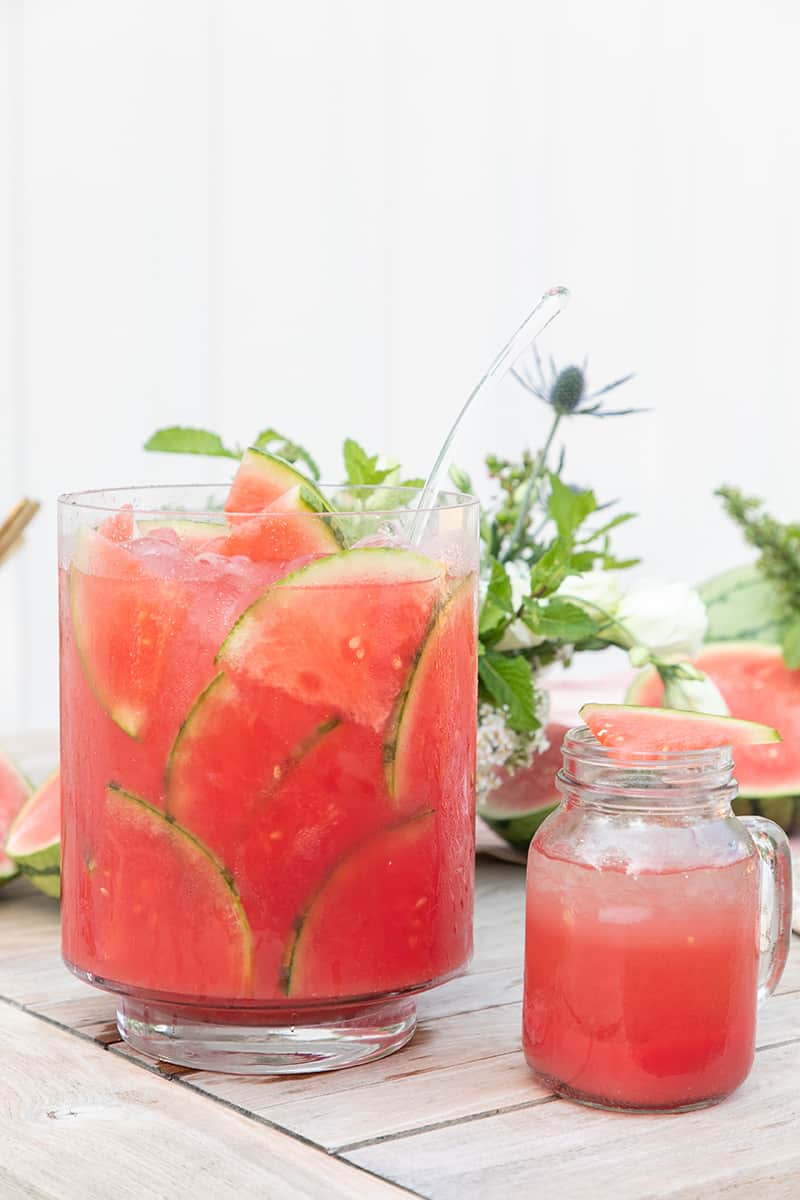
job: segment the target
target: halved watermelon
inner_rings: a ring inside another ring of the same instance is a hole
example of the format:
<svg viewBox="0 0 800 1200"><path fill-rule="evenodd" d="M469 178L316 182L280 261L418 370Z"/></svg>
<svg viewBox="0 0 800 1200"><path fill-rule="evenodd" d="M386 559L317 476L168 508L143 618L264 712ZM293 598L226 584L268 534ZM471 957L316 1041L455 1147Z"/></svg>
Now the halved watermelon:
<svg viewBox="0 0 800 1200"><path fill-rule="evenodd" d="M66 842L64 872L70 883L64 894L72 908L64 917L64 951L68 962L102 980L157 992L230 999L249 997L252 992L252 944L249 926L234 884L216 858L198 839L146 802L113 784L107 788L94 830L87 831L83 845Z"/></svg>
<svg viewBox="0 0 800 1200"><path fill-rule="evenodd" d="M478 806L479 815L494 831L512 846L523 851L527 849L532 838L543 821L559 804L561 797L556 785L556 776L562 765L562 743L569 726L554 723L547 726L546 733L549 745L547 750L535 756L530 766L511 773L500 771L501 783L487 795L485 800Z"/></svg>
<svg viewBox="0 0 800 1200"><path fill-rule="evenodd" d="M328 720L324 710L307 706L274 689L255 689L222 673L205 692L188 718L171 756L167 797L168 811L215 852L234 878L252 928L255 950L255 994L260 998L282 996L285 949L297 916L333 867L353 846L392 818L393 808L382 786L381 740L373 731Z"/></svg>
<svg viewBox="0 0 800 1200"><path fill-rule="evenodd" d="M5 847L6 853L33 885L46 894L56 898L60 895L60 803L61 799L60 772L57 768L48 778L23 804L9 830Z"/></svg>
<svg viewBox="0 0 800 1200"><path fill-rule="evenodd" d="M441 564L408 550L368 547L327 556L277 581L241 616L221 648L217 659L226 670L266 686L279 688L303 702L330 707L337 715L380 730L403 689L442 591L444 570Z"/></svg>
<svg viewBox="0 0 800 1200"><path fill-rule="evenodd" d="M374 834L343 859L320 888L302 919L288 958L288 995L299 998L339 998L400 990L426 981L442 973L442 965L459 966L457 954L450 957L435 940L431 911L437 903L435 815L428 811Z"/></svg>
<svg viewBox="0 0 800 1200"><path fill-rule="evenodd" d="M709 643L734 641L779 644L787 621L786 607L773 583L762 574L755 563L731 569L708 580L698 590L707 610L708 624L706 639Z"/></svg>
<svg viewBox="0 0 800 1200"><path fill-rule="evenodd" d="M342 546L334 518L327 516L328 509L318 507L318 494L304 483L292 487L272 502L263 512L243 520L234 520L226 538L219 542L213 542L210 548L226 556L244 555L257 562L289 562L305 557L318 557L341 550Z"/></svg>
<svg viewBox="0 0 800 1200"><path fill-rule="evenodd" d="M767 798L800 794L800 671L788 670L779 647L752 642L726 642L706 645L692 663L716 683L733 717L762 722L779 729L782 741L766 750L737 746L735 752L735 773L741 794L746 797ZM664 688L656 671L651 668L640 674L631 686L626 698L629 703L656 706L661 703Z"/></svg>
<svg viewBox="0 0 800 1200"><path fill-rule="evenodd" d="M615 751L649 755L702 750L725 746L761 745L780 741L780 735L776 729L766 725L741 719L667 708L606 704L586 704L580 710L580 715L600 743Z"/></svg>
<svg viewBox="0 0 800 1200"><path fill-rule="evenodd" d="M246 450L232 484L225 506L225 511L230 514L242 514L263 512L270 508L279 497L294 487L301 486L315 497L316 511L330 511L331 507L314 484L288 462L266 451L252 447Z"/></svg>
<svg viewBox="0 0 800 1200"><path fill-rule="evenodd" d="M15 877L18 873L18 867L5 852L3 848L7 833L19 811L32 792L30 784L7 756L0 749L0 885Z"/></svg>

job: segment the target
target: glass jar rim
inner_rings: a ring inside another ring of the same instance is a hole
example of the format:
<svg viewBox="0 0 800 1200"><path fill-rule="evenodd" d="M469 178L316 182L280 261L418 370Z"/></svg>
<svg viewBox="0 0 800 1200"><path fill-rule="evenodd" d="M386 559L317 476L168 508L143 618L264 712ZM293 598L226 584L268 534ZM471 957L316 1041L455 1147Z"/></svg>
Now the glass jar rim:
<svg viewBox="0 0 800 1200"><path fill-rule="evenodd" d="M158 502L158 495L169 493L203 493L227 491L229 484L218 481L202 483L150 484L100 488L59 494L57 504L66 509L79 509L112 515L130 506L137 516L148 518L179 515L189 518L208 518L208 507L166 507ZM476 497L457 490L438 491L435 502L420 509L413 507L413 500L422 496L423 488L398 485L364 485L312 483L308 484L325 495L344 492L354 495L374 496L382 492L395 499L395 503L366 510L366 514L375 517L407 516L412 511L431 514L446 511L466 511L477 508L481 501ZM337 508L332 511L310 512L306 515L320 518L365 516L365 509ZM278 517L286 514L225 511L225 517L263 518ZM408 500L407 507L398 507L396 501L399 494Z"/></svg>

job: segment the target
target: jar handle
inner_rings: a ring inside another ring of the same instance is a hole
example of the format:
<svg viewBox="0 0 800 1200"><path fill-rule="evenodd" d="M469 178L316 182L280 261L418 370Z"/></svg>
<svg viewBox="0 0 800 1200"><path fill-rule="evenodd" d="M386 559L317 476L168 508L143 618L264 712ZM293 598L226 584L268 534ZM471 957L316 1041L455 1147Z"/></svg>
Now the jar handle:
<svg viewBox="0 0 800 1200"><path fill-rule="evenodd" d="M789 952L792 932L793 894L791 853L786 833L774 822L763 817L745 816L739 818L751 837L760 858L760 962L758 996L759 1005L772 994L782 975Z"/></svg>

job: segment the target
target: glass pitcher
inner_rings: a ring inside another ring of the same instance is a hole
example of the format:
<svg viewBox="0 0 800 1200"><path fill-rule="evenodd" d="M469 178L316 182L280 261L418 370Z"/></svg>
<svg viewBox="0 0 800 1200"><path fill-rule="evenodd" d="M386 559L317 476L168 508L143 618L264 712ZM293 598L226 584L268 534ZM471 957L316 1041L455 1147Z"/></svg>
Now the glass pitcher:
<svg viewBox="0 0 800 1200"><path fill-rule="evenodd" d="M656 759L602 747L585 727L566 734L558 785L563 800L533 838L528 863L523 1041L527 1061L544 1084L561 1095L593 1106L620 1110L676 1112L705 1106L723 1099L745 1080L753 1064L757 1005L772 993L783 972L791 939L792 877L789 844L781 828L763 818L733 816L731 802L737 793L730 748L663 754Z"/></svg>

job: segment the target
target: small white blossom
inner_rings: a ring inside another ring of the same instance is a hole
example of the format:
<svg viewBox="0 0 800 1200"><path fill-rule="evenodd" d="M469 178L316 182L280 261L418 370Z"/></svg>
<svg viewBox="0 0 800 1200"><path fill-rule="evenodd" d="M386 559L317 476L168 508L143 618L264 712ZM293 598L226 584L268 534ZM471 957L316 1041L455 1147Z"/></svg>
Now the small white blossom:
<svg viewBox="0 0 800 1200"><path fill-rule="evenodd" d="M729 709L716 684L708 676L703 675L698 679L684 679L671 675L665 683L663 702L665 707L724 716L729 716Z"/></svg>
<svg viewBox="0 0 800 1200"><path fill-rule="evenodd" d="M568 576L558 588L558 595L587 605L592 609L598 609L614 618L624 593L619 574L615 572L598 570L588 572L581 576Z"/></svg>
<svg viewBox="0 0 800 1200"><path fill-rule="evenodd" d="M627 636L629 649L644 648L651 657L672 661L697 654L703 642L707 627L707 616L705 607L697 591L684 583L677 582L668 584L643 583L636 585L623 596L616 614L617 622Z"/></svg>
<svg viewBox="0 0 800 1200"><path fill-rule="evenodd" d="M505 711L487 703L480 703L478 713L476 788L478 802L482 803L490 793L503 782L501 771L512 772L530 766L535 755L547 749L549 745L545 732L545 726L549 709L549 698L547 694L537 689L535 693L537 717L542 723L540 728L531 733L521 734L509 729Z"/></svg>

